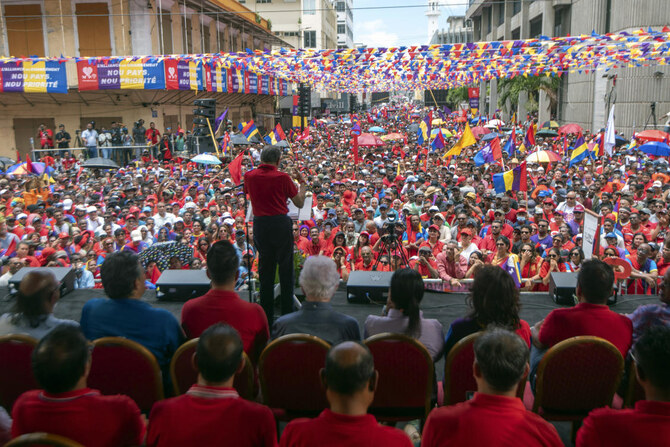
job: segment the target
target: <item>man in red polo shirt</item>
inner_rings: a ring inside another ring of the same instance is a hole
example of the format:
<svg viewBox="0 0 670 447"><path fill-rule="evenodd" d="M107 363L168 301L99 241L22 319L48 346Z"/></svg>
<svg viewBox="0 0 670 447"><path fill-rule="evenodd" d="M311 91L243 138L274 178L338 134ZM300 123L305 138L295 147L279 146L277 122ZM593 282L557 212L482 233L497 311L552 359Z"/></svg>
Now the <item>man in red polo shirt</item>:
<svg viewBox="0 0 670 447"><path fill-rule="evenodd" d="M401 431L395 428L379 425L373 415L367 414L368 408L373 401L378 379L378 374L374 367L373 357L366 346L350 341L345 341L331 348L326 358L325 367L321 372L321 379L331 408L325 410L315 419L297 419L288 424L284 430L280 442L281 447L309 447L313 446L328 447L358 445L362 446L407 447L413 446L408 437Z"/></svg>
<svg viewBox="0 0 670 447"><path fill-rule="evenodd" d="M368 246L363 246L361 249L361 258L354 266L354 270L359 271L372 271L374 264L373 254L372 249Z"/></svg>
<svg viewBox="0 0 670 447"><path fill-rule="evenodd" d="M37 381L43 389L29 391L21 395L14 405L12 412L12 436L16 437L26 433L43 432L64 436L88 447L106 446L110 447L140 445L144 440L145 427L139 409L132 399L124 395L102 396L99 391L88 388L86 382L91 365L91 360L88 342L78 327L71 325L60 325L48 333L38 344L32 354L33 371Z"/></svg>
<svg viewBox="0 0 670 447"><path fill-rule="evenodd" d="M243 349L242 342L236 331L230 326L218 323L205 330L199 339L194 360L199 372L197 382L183 395L156 403L151 411L146 444L149 447L225 445L240 447L276 447L276 431L274 418L270 409L262 405L240 398L233 386L235 374L244 368Z"/></svg>
<svg viewBox="0 0 670 447"><path fill-rule="evenodd" d="M645 399L636 403L634 409L616 410L605 408L592 411L586 419L577 434L577 447L605 446L612 447L634 446L659 447L668 445L670 438L670 374L670 328L663 326L649 328L633 347L634 372L645 393Z"/></svg>
<svg viewBox="0 0 670 447"><path fill-rule="evenodd" d="M207 253L207 274L212 282L212 287L204 296L187 301L183 306L181 315L182 327L189 338L199 337L207 328L218 322L224 322L234 327L239 333L244 345L244 350L255 364L269 338L269 326L265 313L260 305L242 300L235 291L235 286L238 274L239 260L234 247L229 241L219 241L212 245Z"/></svg>
<svg viewBox="0 0 670 447"><path fill-rule="evenodd" d="M577 336L596 336L604 339L615 345L625 359L632 342L632 324L630 319L609 309L606 303L612 293L614 281L614 275L612 267L597 259L583 262L578 273L576 293L580 303L574 307L557 309L550 312L547 317L531 328L533 346L531 350L531 385L534 385L534 375L545 350L566 339Z"/></svg>
<svg viewBox="0 0 670 447"><path fill-rule="evenodd" d="M435 409L430 413L423 431L422 446L428 447L449 445L482 447L496 445L541 446L564 446L555 428L539 416L526 410L523 403L515 394L519 381L528 373L528 348L525 342L515 333L499 328L486 331L474 343L475 361L473 367L473 374L477 384L477 392L471 400L452 406Z"/></svg>
<svg viewBox="0 0 670 447"><path fill-rule="evenodd" d="M287 199L290 199L299 208L303 207L306 191L306 183L302 175L296 168L292 175L301 185L297 188L288 174L278 171L282 150L276 146L266 146L261 153L261 163L257 168L245 173L244 191L250 196L254 217L253 226L254 241L259 253L259 272L261 304L270 322L274 320L274 282L277 265L279 268L281 313L286 314L293 311L294 278L292 222L288 215Z"/></svg>

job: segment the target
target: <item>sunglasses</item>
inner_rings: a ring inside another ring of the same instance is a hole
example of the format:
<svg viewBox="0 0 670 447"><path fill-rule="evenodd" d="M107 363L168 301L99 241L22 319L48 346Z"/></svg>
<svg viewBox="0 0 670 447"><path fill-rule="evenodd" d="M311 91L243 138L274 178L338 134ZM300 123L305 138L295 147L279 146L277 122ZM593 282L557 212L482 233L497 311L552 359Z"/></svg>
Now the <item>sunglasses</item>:
<svg viewBox="0 0 670 447"><path fill-rule="evenodd" d="M555 254L551 254L547 256L550 258L557 258L559 257Z"/></svg>
<svg viewBox="0 0 670 447"><path fill-rule="evenodd" d="M532 252L532 250L528 249L522 249L521 252Z"/></svg>
<svg viewBox="0 0 670 447"><path fill-rule="evenodd" d="M507 244L501 243L496 243L496 246L501 247L503 247Z"/></svg>

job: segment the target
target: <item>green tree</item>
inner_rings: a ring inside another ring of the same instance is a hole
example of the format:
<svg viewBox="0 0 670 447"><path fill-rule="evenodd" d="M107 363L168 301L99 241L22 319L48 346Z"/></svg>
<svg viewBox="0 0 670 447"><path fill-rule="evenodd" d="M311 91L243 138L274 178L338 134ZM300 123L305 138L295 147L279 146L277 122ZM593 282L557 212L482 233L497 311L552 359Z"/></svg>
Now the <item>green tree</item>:
<svg viewBox="0 0 670 447"><path fill-rule="evenodd" d="M528 101L527 108L529 112L533 112L537 111L539 102L539 91L543 92L548 96L551 116L556 116L558 101L558 91L561 81L560 77L534 76L517 76L513 78L498 79L498 88L499 102L504 108L509 100L511 111L517 110L519 94L524 91L528 96Z"/></svg>
<svg viewBox="0 0 670 447"><path fill-rule="evenodd" d="M468 89L465 85L464 87L453 88L448 90L446 100L449 108L453 110L457 110L460 104L468 99Z"/></svg>

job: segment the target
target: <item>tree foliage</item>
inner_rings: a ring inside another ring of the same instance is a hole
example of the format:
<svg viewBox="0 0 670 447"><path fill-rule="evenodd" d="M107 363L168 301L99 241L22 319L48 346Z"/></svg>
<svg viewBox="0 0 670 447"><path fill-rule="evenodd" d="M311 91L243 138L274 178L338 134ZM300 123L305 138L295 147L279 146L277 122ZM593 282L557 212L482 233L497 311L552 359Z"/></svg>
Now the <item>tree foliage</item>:
<svg viewBox="0 0 670 447"><path fill-rule="evenodd" d="M498 88L499 102L504 108L509 100L511 111L517 110L519 94L523 92L527 93L529 102L527 107L529 111L536 111L539 103L539 91L544 92L549 100L549 107L552 116L555 116L558 103L558 91L561 81L560 77L530 76L517 76L513 78L498 79Z"/></svg>

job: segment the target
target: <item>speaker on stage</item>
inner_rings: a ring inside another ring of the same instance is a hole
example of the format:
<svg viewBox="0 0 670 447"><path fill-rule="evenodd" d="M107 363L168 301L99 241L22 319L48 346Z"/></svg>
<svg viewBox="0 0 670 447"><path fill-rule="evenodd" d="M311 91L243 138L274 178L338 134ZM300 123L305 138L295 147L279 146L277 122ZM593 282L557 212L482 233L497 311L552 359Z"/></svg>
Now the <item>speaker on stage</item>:
<svg viewBox="0 0 670 447"><path fill-rule="evenodd" d="M388 293L393 272L361 271L353 271L349 276L347 284L347 298L350 303L355 303L368 304L372 303L377 304L386 304Z"/></svg>
<svg viewBox="0 0 670 447"><path fill-rule="evenodd" d="M157 291L157 297L160 300L175 301L186 301L204 295L211 287L211 282L204 270L164 270L156 283Z"/></svg>
<svg viewBox="0 0 670 447"><path fill-rule="evenodd" d="M20 283L25 275L34 270L46 270L52 273L61 286L60 291L61 297L74 290L75 272L72 267L23 267L15 274L12 277L9 281L10 291L12 293L17 293Z"/></svg>
<svg viewBox="0 0 670 447"><path fill-rule="evenodd" d="M577 298L575 294L578 274L573 272L553 272L550 277L549 292L550 295L556 304L563 305L573 306L577 304Z"/></svg>

